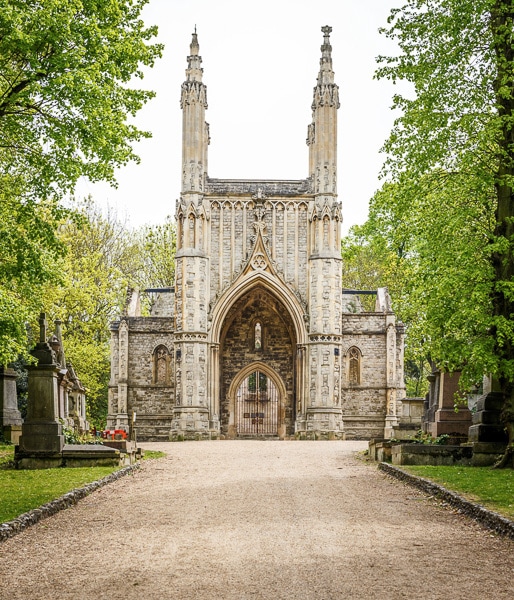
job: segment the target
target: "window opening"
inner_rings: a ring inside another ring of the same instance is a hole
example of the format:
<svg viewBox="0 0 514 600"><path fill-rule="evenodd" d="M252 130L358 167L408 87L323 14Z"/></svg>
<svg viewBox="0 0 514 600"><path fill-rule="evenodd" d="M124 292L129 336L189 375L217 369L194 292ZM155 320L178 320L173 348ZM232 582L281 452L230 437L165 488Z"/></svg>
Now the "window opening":
<svg viewBox="0 0 514 600"><path fill-rule="evenodd" d="M349 352L349 382L352 384L360 384L360 354L357 348L351 348Z"/></svg>

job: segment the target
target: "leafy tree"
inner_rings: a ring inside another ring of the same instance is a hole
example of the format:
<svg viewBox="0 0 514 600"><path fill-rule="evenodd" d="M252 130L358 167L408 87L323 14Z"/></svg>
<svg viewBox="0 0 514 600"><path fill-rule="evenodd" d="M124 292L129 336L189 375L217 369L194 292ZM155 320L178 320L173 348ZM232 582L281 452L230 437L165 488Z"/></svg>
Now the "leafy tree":
<svg viewBox="0 0 514 600"><path fill-rule="evenodd" d="M133 231L110 210L104 215L90 198L75 206L73 218L67 218L60 224L58 236L68 253L60 261L60 286L49 287L46 292L48 314L62 321L62 330L66 357L73 365L77 374L87 389L87 408L90 421L99 428L104 427L107 408L107 396L110 371L110 339L109 326L125 309L128 288L167 287L173 284L175 227L169 218L164 225L146 226Z"/></svg>
<svg viewBox="0 0 514 600"><path fill-rule="evenodd" d="M514 171L514 8L510 0L409 0L402 8L393 10L384 33L399 44L399 56L381 57L377 76L410 83L408 93L395 95L394 105L401 113L385 146L388 155L385 169L395 185L375 200L377 214L386 213L390 228L388 232L391 239L398 236L391 228L404 217L413 229L407 236L414 265L413 287L419 301L423 290L427 298L420 304L412 302L418 318L410 321L412 334L418 322L431 353L448 369L462 368L468 385L485 373L492 373L505 397L503 418L509 434L510 445L514 444L514 205L513 199Z"/></svg>
<svg viewBox="0 0 514 600"><path fill-rule="evenodd" d="M79 176L114 182L114 168L136 159L130 143L150 135L128 122L154 93L130 87L132 77L142 77L141 66L152 66L161 51L161 46L147 43L156 33L156 27L145 28L139 16L146 0L0 0L0 112L1 136L0 163L4 172L22 174L27 183L26 192L36 198L72 191Z"/></svg>
<svg viewBox="0 0 514 600"><path fill-rule="evenodd" d="M29 200L21 202L19 194L23 194L24 184L20 178L0 174L0 364L7 364L26 351L27 337L26 324L35 314L39 314L41 307L41 299L45 286L48 282L57 280L57 265L60 258L64 253L64 247L55 235L55 229L62 214L55 202L47 201L37 203Z"/></svg>
<svg viewBox="0 0 514 600"><path fill-rule="evenodd" d="M79 177L114 182L114 169L136 159L131 143L149 135L129 121L154 93L132 87L133 77L142 78L142 66L152 66L162 49L160 45L149 43L156 32L156 27L146 27L139 16L146 0L0 0L0 240L0 363L12 361L26 345L25 322L43 307L42 291L46 283L59 281L55 267L64 248L56 233L56 225L63 216L58 203L65 194L72 192Z"/></svg>
<svg viewBox="0 0 514 600"><path fill-rule="evenodd" d="M361 226L353 226L346 237L342 239L342 277L343 287L351 289L374 290L380 287L386 287L393 298L395 311L399 320L408 324L412 314L411 308L413 301L411 297L412 271L412 259L409 249L410 236L406 240L406 234L412 232L412 227L406 227L408 221L403 218L399 221L386 211L382 212L380 208L380 197L385 194L387 198L397 186L385 185L383 190L377 193L371 204L371 212L367 222ZM404 370L407 395L417 397L424 395L428 389L428 382L426 377L430 372L428 357L423 344L419 344L417 338L411 333L407 339ZM363 296L361 301L365 310L374 310L375 297Z"/></svg>
<svg viewBox="0 0 514 600"><path fill-rule="evenodd" d="M64 220L59 229L59 238L68 250L60 265L61 282L59 286L48 289L46 293L48 314L62 321L63 342L67 359L72 363L78 376L87 389L87 402L88 416L97 427L104 427L107 408L107 389L110 370L109 323L121 313L125 304L127 287L133 284L133 272L138 270L138 247L133 243L131 233L123 223L110 211L105 217L89 198L77 208L78 218Z"/></svg>

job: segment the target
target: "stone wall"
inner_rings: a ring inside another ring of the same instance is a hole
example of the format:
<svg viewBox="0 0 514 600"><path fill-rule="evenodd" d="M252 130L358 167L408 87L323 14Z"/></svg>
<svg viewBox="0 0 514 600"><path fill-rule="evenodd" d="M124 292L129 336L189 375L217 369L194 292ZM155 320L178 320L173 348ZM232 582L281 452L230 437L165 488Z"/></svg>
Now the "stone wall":
<svg viewBox="0 0 514 600"><path fill-rule="evenodd" d="M396 333L397 341L394 362L394 388L388 378L387 339L388 313L343 313L342 321L343 339L342 406L344 427L346 439L369 439L374 437L381 438L384 434L385 420L388 413L388 390L393 388L395 392L403 389L403 369L397 370L403 346L400 332ZM358 382L352 381L350 374L349 350L356 347L360 353L360 377ZM400 416L401 403L397 401L393 417Z"/></svg>
<svg viewBox="0 0 514 600"><path fill-rule="evenodd" d="M127 414L137 413L135 426L137 438L141 441L149 441L168 440L171 426L173 408L175 403L174 372L175 355L174 350L172 317L125 317L129 330L126 361L128 366L127 397ZM120 399L119 376L120 351L117 334L119 322L112 324L113 340L111 347L111 373L108 426L113 429L116 424L116 414L120 412L118 404ZM159 348L163 349L164 370L159 371L158 362L161 358L156 356L156 352Z"/></svg>
<svg viewBox="0 0 514 600"><path fill-rule="evenodd" d="M262 205L257 204L251 197L230 196L226 198L218 197L208 197L210 209L210 236L211 302L214 302L218 294L229 285L235 276L243 267L252 250L256 234L257 212L260 205L266 209L262 221L265 226L264 237L276 269L286 282L295 287L303 298L307 298L307 280L308 198L299 197L281 200L270 198ZM258 182L259 184L272 183L278 184L278 182Z"/></svg>

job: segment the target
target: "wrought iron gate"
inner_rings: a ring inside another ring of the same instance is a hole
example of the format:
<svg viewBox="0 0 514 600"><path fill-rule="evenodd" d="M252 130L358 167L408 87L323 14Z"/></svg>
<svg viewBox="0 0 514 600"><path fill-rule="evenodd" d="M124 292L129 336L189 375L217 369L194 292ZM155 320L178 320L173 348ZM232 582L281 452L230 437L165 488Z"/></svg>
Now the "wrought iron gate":
<svg viewBox="0 0 514 600"><path fill-rule="evenodd" d="M243 380L236 393L236 418L238 435L258 436L277 435L278 431L278 390L272 380L265 374L257 369Z"/></svg>

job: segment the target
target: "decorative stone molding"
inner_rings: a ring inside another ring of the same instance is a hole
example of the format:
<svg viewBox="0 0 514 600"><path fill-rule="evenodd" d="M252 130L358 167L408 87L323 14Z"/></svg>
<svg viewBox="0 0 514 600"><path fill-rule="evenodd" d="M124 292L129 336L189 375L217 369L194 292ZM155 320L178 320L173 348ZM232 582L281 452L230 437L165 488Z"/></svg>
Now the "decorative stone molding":
<svg viewBox="0 0 514 600"><path fill-rule="evenodd" d="M330 335L316 334L312 334L310 335L309 336L309 341L312 342L322 342L341 343L342 339L342 336L338 335Z"/></svg>
<svg viewBox="0 0 514 600"><path fill-rule="evenodd" d="M180 107L183 109L187 105L198 103L202 105L206 109L208 108L207 99L207 91L204 83L197 81L187 81L182 84L181 91Z"/></svg>
<svg viewBox="0 0 514 600"><path fill-rule="evenodd" d="M314 99L311 108L314 110L319 107L326 106L338 108L340 107L339 96L339 87L335 84L322 84L314 88Z"/></svg>
<svg viewBox="0 0 514 600"><path fill-rule="evenodd" d="M205 192L212 195L245 194L255 196L260 192L264 197L277 196L300 196L312 193L312 182L309 178L304 180L261 180L257 181L253 180L227 180L206 178Z"/></svg>
<svg viewBox="0 0 514 600"><path fill-rule="evenodd" d="M179 342L192 341L207 341L207 334L202 332L195 332L197 333L190 332L184 333L186 332L175 333L174 339L175 343Z"/></svg>

